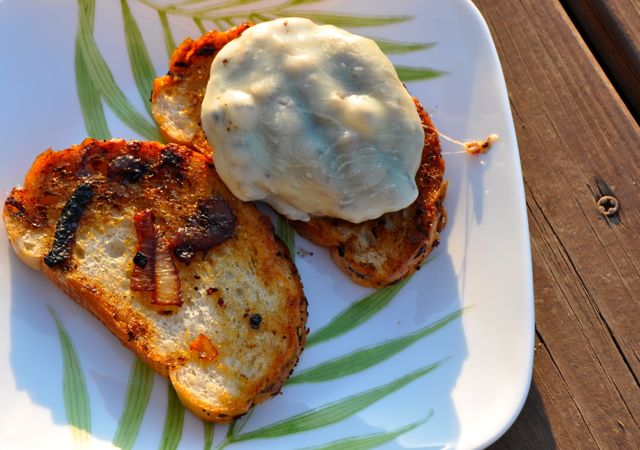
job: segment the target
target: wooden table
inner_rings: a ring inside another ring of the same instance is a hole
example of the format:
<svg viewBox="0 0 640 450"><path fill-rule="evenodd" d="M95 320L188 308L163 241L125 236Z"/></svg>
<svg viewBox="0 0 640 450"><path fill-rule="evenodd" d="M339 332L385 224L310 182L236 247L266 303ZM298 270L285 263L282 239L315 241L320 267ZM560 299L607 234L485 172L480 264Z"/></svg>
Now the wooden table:
<svg viewBox="0 0 640 450"><path fill-rule="evenodd" d="M640 126L640 0L475 0L491 29L503 66L520 147L531 236L535 291L536 337L533 381L525 407L513 426L492 448L497 449L640 448ZM598 210L597 200L606 195L614 197L620 206L617 212L610 210L615 200L602 200L609 216Z"/></svg>

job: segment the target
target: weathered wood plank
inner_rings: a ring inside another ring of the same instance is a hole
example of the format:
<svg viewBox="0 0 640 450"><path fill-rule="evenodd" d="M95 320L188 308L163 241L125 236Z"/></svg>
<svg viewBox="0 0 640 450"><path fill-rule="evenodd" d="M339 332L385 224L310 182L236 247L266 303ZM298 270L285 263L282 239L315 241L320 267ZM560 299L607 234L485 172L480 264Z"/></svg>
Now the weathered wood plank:
<svg viewBox="0 0 640 450"><path fill-rule="evenodd" d="M562 374L553 360L545 344L537 337L536 342L533 382L528 398L522 413L508 434L493 447L502 448L520 449L533 448L541 450L559 448L575 449L584 448L596 448L596 443L570 394ZM562 420L548 422L545 403L550 400L554 403L560 403L565 406L559 413L563 415ZM577 441L576 436L583 436Z"/></svg>
<svg viewBox="0 0 640 450"><path fill-rule="evenodd" d="M619 90L623 93L636 117L640 117L640 1L636 0L564 0L579 28L607 69Z"/></svg>
<svg viewBox="0 0 640 450"><path fill-rule="evenodd" d="M640 185L640 129L608 80L557 0L477 0L478 5L489 24L502 61L517 129L526 187L534 266L537 330L546 356L537 356L534 371L534 388L521 417L496 448L640 448ZM621 203L619 215L607 219L598 212L595 197L605 182ZM546 424L547 438L536 436L532 430L533 424Z"/></svg>

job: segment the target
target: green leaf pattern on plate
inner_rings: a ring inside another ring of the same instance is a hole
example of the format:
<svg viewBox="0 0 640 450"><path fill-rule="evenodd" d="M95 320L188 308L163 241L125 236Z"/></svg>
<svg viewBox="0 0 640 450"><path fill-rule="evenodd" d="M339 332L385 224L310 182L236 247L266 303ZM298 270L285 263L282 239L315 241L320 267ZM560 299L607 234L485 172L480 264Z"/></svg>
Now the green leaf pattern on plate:
<svg viewBox="0 0 640 450"><path fill-rule="evenodd" d="M86 129L90 136L105 139L110 137L103 101L122 122L145 139L162 140L157 127L134 108L116 82L94 39L95 0L77 0L79 9L75 49L75 69L78 97ZM148 0L137 0L156 11L169 57L176 46L169 18L176 16L190 17L199 34L207 32L206 20L222 30L245 21L260 22L279 17L295 16L306 17L314 21L349 28L383 26L412 20L412 16L376 16L294 10L297 6L321 3L326 0L288 0L251 11L239 11L234 8L255 4L261 0L230 0L214 2L203 0L187 0L161 5ZM344 420L439 367L445 360L441 360L388 382L248 432L242 432L253 411L228 426L226 435L215 447L220 449L236 442L260 438L272 438L319 428ZM412 344L428 336L460 317L464 310L458 310L415 332L357 350L298 372L288 380L288 384L315 383L348 376L373 366L399 353ZM79 360L70 337L55 311L48 307L58 329L63 358L63 390L67 420L73 428L75 442L84 446L91 430L91 418L88 393ZM366 322L386 307L410 279L406 279L392 286L371 292L344 309L325 325L308 337L307 350L323 342L338 338ZM123 411L112 444L124 449L133 449L150 398L154 376L151 370L137 358L132 367ZM155 73L144 39L128 0L120 0L126 48L133 77L147 114L151 113L149 98ZM364 449L381 445L424 424L434 413L430 412L426 417L397 429L360 436L348 437L327 443L313 449ZM166 415L159 449L176 449L181 441L185 411L170 383L168 383ZM400 42L373 38L386 54L401 54L427 50L436 43ZM399 76L405 82L431 79L446 73L442 71L421 67L395 66ZM295 235L289 223L280 217L277 224L277 233L287 245L293 258L295 254ZM204 450L213 448L215 425L203 422Z"/></svg>
<svg viewBox="0 0 640 450"><path fill-rule="evenodd" d="M113 444L123 450L128 450L132 449L138 435L151 394L153 386L154 375L152 370L137 357L131 369L125 403L125 405L118 424L113 440Z"/></svg>
<svg viewBox="0 0 640 450"><path fill-rule="evenodd" d="M412 333L368 347L357 350L345 355L325 362L304 370L294 373L288 380L287 384L295 384L327 381L356 373L373 366L395 355L417 341L437 331L462 315L463 310L459 310L446 316L438 321Z"/></svg>
<svg viewBox="0 0 640 450"><path fill-rule="evenodd" d="M67 420L71 427L74 443L79 448L83 448L87 445L91 428L91 417L89 397L87 390L85 379L81 366L79 358L69 334L57 313L51 306L47 305L48 310L55 322L59 337L63 360L63 391L64 403Z"/></svg>
<svg viewBox="0 0 640 450"><path fill-rule="evenodd" d="M397 437L412 430L428 421L433 415L433 411L430 411L428 415L424 418L400 428L386 432L376 433L368 435L337 440L324 445L313 447L309 447L301 450L364 450L374 448L393 440Z"/></svg>
<svg viewBox="0 0 640 450"><path fill-rule="evenodd" d="M214 434L214 424L212 423L203 421L204 437L204 444L203 449L206 450L210 450L213 444Z"/></svg>
<svg viewBox="0 0 640 450"><path fill-rule="evenodd" d="M89 73L86 61L80 48L80 41L79 36L76 36L74 58L77 93L86 129L88 136L100 139L108 139L111 137L105 116L100 93L96 87ZM93 26L95 14L95 2L86 2L79 5L79 22L81 17L86 17L88 20L88 32L93 33Z"/></svg>
<svg viewBox="0 0 640 450"><path fill-rule="evenodd" d="M404 82L408 82L429 79L438 77L443 75L447 72L444 72L428 68L418 67L411 67L396 65L395 67L399 78Z"/></svg>
<svg viewBox="0 0 640 450"><path fill-rule="evenodd" d="M353 303L334 317L329 323L309 335L307 340L306 349L320 343L340 336L362 324L379 312L386 306L409 280L409 277L394 285L375 290Z"/></svg>
<svg viewBox="0 0 640 450"><path fill-rule="evenodd" d="M278 216L277 221L276 229L276 233L281 240L285 243L289 251L292 261L296 262L295 261L296 252L295 249L295 234L293 228L287 219L282 216Z"/></svg>
<svg viewBox="0 0 640 450"><path fill-rule="evenodd" d="M413 381L425 375L440 366L443 362L436 362L396 379L389 383L342 399L261 428L232 437L230 441L235 442L259 438L270 438L302 432L329 425L345 419L362 410Z"/></svg>
<svg viewBox="0 0 640 450"><path fill-rule="evenodd" d="M164 41L168 57L170 57L173 51L176 47L176 43L171 30L167 15L165 11L159 10L158 13L161 25L162 25Z"/></svg>
<svg viewBox="0 0 640 450"><path fill-rule="evenodd" d="M402 54L425 50L432 48L437 44L435 43L407 43L395 41L376 38L372 38L376 43L385 54Z"/></svg>
<svg viewBox="0 0 640 450"><path fill-rule="evenodd" d="M140 114L133 106L116 83L110 70L99 50L93 36L93 22L94 18L83 12L94 9L95 0L78 0L80 13L77 36L79 49L86 64L87 72L102 97L110 108L120 119L124 123L145 139L158 141L162 140L156 125L151 123Z"/></svg>
<svg viewBox="0 0 640 450"><path fill-rule="evenodd" d="M171 383L167 381L167 395L168 399L166 415L159 450L173 450L177 449L182 436L184 418L185 410L176 393Z"/></svg>
<svg viewBox="0 0 640 450"><path fill-rule="evenodd" d="M153 80L156 74L140 30L133 15L132 14L127 0L121 0L121 4L127 50L133 75L144 106L151 117L151 104L149 100L152 90Z"/></svg>
<svg viewBox="0 0 640 450"><path fill-rule="evenodd" d="M408 21L413 18L409 16L361 16L342 14L338 14L318 13L306 11L294 11L288 10L275 13L276 17L301 17L309 19L316 23L332 25L343 28L372 27L399 23Z"/></svg>

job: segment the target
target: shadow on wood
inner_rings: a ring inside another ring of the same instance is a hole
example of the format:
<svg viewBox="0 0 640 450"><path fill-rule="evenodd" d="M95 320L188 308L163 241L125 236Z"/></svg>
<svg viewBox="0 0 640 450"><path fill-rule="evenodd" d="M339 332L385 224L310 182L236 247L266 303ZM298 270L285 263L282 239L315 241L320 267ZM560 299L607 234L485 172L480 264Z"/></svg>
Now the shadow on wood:
<svg viewBox="0 0 640 450"><path fill-rule="evenodd" d="M552 449L557 449L556 443L553 439L553 434L541 396L534 379L523 409L513 426L509 429L505 435L488 449L492 450L534 448L539 450Z"/></svg>

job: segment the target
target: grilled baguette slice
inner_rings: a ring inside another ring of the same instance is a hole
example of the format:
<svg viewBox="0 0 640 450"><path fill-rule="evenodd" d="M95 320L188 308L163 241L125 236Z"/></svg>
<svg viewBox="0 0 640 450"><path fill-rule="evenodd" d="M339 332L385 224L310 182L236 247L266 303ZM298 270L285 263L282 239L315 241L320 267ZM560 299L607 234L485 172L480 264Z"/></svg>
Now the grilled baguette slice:
<svg viewBox="0 0 640 450"><path fill-rule="evenodd" d="M85 140L82 144L60 151L47 150L38 157L26 177L23 188L14 188L5 202L3 215L10 240L18 256L31 267L42 272L73 299L94 314L134 353L163 376L168 376L184 405L204 420L224 422L247 412L249 408L277 393L295 365L306 339L306 301L298 274L290 259L286 246L275 236L269 219L261 215L253 204L242 202L232 196L218 177L210 159L192 150L173 144ZM138 212L152 210L157 234L167 240L181 231L197 213L199 202L215 197L223 200L230 209L235 222L231 237L207 251L197 251L189 265L172 258L180 285L181 306L152 305L153 292L131 291L131 280L138 241L133 218ZM79 219L66 260L44 259L59 240L61 225L70 218ZM83 210L78 207L78 192L85 192L88 185L93 193Z"/></svg>
<svg viewBox="0 0 640 450"><path fill-rule="evenodd" d="M359 284L371 287L380 287L392 284L412 274L437 244L440 232L446 224L446 212L442 204L446 193L446 182L443 182L444 166L437 130L417 99L414 100L425 130L424 144L421 164L416 177L419 193L417 200L410 206L400 211L386 214L377 219L355 224L339 219L324 217L316 217L307 222L293 222L293 226L302 236L319 245L329 248L334 261L349 278ZM207 155L215 155L215 150L210 147L202 130L200 121L201 103L205 93L211 64L216 54L226 43L239 36L248 26L242 25L225 32L211 31L195 41L188 38L175 50L171 58L168 74L155 80L152 96L153 115L164 135L169 141L192 146Z"/></svg>

